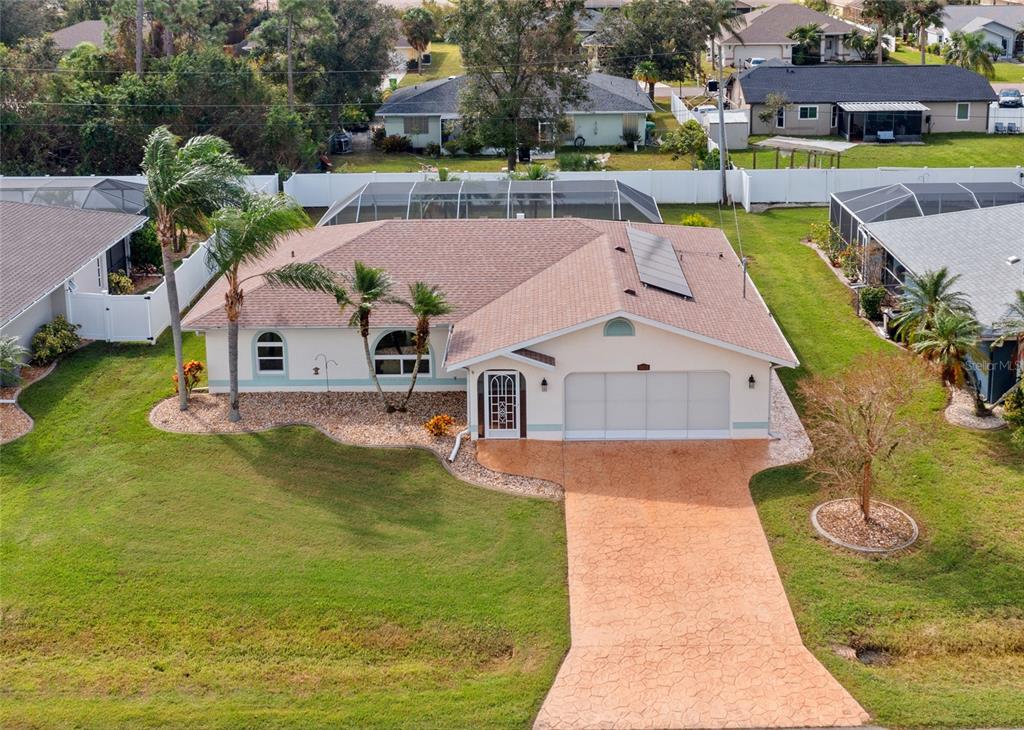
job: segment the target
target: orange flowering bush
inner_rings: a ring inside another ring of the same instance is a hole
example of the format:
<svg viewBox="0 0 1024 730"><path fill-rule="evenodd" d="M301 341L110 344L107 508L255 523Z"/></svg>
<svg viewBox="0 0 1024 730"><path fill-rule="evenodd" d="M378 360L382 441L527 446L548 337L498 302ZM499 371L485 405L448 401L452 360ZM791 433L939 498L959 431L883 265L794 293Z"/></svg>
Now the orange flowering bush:
<svg viewBox="0 0 1024 730"><path fill-rule="evenodd" d="M192 360L185 363L183 367L186 391L190 394L199 382L201 375L205 368L202 362L197 360ZM172 381L177 389L178 381L177 372L172 375Z"/></svg>
<svg viewBox="0 0 1024 730"><path fill-rule="evenodd" d="M454 425L455 421L449 414L440 414L434 416L424 424L424 428L433 436L437 438L443 437L449 435L451 429Z"/></svg>

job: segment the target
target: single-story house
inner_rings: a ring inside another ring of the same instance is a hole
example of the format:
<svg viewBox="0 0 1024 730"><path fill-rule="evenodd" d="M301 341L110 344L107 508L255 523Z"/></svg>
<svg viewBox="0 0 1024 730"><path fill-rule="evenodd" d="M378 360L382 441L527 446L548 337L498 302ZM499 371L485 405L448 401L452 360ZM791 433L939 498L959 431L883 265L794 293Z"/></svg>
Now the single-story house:
<svg viewBox="0 0 1024 730"><path fill-rule="evenodd" d="M636 135L637 139L644 140L646 116L654 111L653 105L635 80L594 72L586 77L588 98L577 106L564 110L570 127L560 138L561 143L570 144L581 139L584 146L607 146L623 144L624 135ZM441 144L458 134L459 96L467 81L466 76L456 76L426 82L397 90L377 109L376 116L382 120L388 135L403 135L409 137L414 148L423 148L432 143Z"/></svg>
<svg viewBox="0 0 1024 730"><path fill-rule="evenodd" d="M417 387L425 390L465 392L472 438L605 439L768 438L772 404L770 385L773 368L797 366L796 357L720 229L569 219L510 220L395 220L315 228L292 236L252 274L286 262L315 261L343 273L359 261L388 270L401 294L416 279L441 287L455 311L432 322L430 346ZM331 296L257 284L248 289L240 321L239 380L242 391L321 391L329 387L339 390L371 391L361 338ZM370 345L376 373L388 391L407 389L414 359L411 340L415 320L404 306L385 303L373 313ZM187 315L183 326L205 334L210 391L228 390L227 321L223 309L224 282L218 281ZM321 373L324 357L337 363Z"/></svg>
<svg viewBox="0 0 1024 730"><path fill-rule="evenodd" d="M944 18L942 26L929 28L927 32L928 43L944 44L948 42L952 33L958 31L966 33L982 32L986 42L1001 50L1000 57L1005 58L1024 56L1024 5L947 5L944 9Z"/></svg>
<svg viewBox="0 0 1024 730"><path fill-rule="evenodd" d="M723 64L740 68L746 60L753 58L777 59L786 63L792 63L794 47L799 44L788 35L798 27L814 24L821 28L822 34L819 50L821 62L860 60L859 55L845 47L843 37L858 30L856 26L800 4L789 3L772 5L738 16L736 30L714 40L711 44L711 57L716 58L721 46Z"/></svg>
<svg viewBox="0 0 1024 730"><path fill-rule="evenodd" d="M145 224L147 217L124 213L30 204L3 200L0 204L0 335L17 337L20 344L27 347L38 328L60 314L75 322L68 295L70 291L101 292L108 288L108 273L130 266L130 235Z"/></svg>
<svg viewBox="0 0 1024 730"><path fill-rule="evenodd" d="M1024 203L957 211L923 217L867 223L864 227L866 282L898 292L910 274L920 275L946 267L951 274L959 276L955 287L967 296L983 328L982 357L972 362L972 368L979 380L983 397L990 402L995 402L1012 387L1019 377L1024 364L1019 359L1017 342L1012 339L997 347L995 343L1001 333L995 324L1009 315L1011 302L1016 301L1016 291L1024 289L1024 217Z"/></svg>
<svg viewBox="0 0 1024 730"><path fill-rule="evenodd" d="M69 52L81 43L89 43L101 49L105 44L104 36L108 26L104 20L85 20L52 32L52 37L58 49L65 53Z"/></svg>
<svg viewBox="0 0 1024 730"><path fill-rule="evenodd" d="M930 132L987 132L989 105L998 98L987 79L973 71L949 65L834 65L792 66L770 61L755 68L735 73L727 83L727 92L732 108L750 108L750 134L784 134L788 136L818 136L839 135L850 141L878 141L880 133L897 141L915 141ZM765 120L761 118L770 95L783 95L787 103Z"/></svg>

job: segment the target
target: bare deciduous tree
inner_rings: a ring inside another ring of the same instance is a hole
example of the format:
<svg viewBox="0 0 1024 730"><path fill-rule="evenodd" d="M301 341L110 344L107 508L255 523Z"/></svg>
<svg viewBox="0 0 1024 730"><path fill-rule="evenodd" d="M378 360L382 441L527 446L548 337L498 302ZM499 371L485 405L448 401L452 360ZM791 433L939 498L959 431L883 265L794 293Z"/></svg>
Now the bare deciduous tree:
<svg viewBox="0 0 1024 730"><path fill-rule="evenodd" d="M910 444L920 436L913 419L906 412L906 407L919 396L931 381L927 367L919 361L905 355L878 353L864 356L842 374L829 378L816 376L800 384L800 391L806 403L805 420L815 451L808 464L810 471L828 486L846 490L856 485L864 520L871 520L871 497L878 465L890 459L898 446Z"/></svg>

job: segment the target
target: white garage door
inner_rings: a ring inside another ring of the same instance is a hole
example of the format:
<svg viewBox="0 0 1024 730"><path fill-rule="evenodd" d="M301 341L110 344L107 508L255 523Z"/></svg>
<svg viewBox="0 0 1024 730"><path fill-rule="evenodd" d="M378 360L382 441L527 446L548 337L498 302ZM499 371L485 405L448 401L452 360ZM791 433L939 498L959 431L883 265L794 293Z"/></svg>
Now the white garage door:
<svg viewBox="0 0 1024 730"><path fill-rule="evenodd" d="M639 373L578 373L567 376L565 383L565 438L570 439L676 439L729 438L729 375L724 372Z"/></svg>

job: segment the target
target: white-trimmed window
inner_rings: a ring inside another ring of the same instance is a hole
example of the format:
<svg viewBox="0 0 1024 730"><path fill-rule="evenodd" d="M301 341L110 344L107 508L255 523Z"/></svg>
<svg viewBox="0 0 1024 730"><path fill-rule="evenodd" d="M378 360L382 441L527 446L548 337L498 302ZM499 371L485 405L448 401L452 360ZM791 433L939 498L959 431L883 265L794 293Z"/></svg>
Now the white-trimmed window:
<svg viewBox="0 0 1024 730"><path fill-rule="evenodd" d="M777 111L776 115L775 126L778 128L785 128L785 107L780 107Z"/></svg>
<svg viewBox="0 0 1024 730"><path fill-rule="evenodd" d="M258 336L256 343L257 372L261 374L283 374L285 370L284 343L282 336L275 332L265 332Z"/></svg>
<svg viewBox="0 0 1024 730"><path fill-rule="evenodd" d="M804 120L818 120L818 107L813 105L810 106L800 106L798 112L799 119Z"/></svg>
<svg viewBox="0 0 1024 730"><path fill-rule="evenodd" d="M831 114L830 127L835 129L838 125L838 114L839 108L838 104L833 104L831 108Z"/></svg>
<svg viewBox="0 0 1024 730"><path fill-rule="evenodd" d="M377 375L386 376L392 376L411 375L415 366L416 354L414 332L398 330L386 334L378 340L374 352L374 367ZM428 351L423 357L419 371L419 375L430 375L430 359Z"/></svg>
<svg viewBox="0 0 1024 730"><path fill-rule="evenodd" d="M957 121L966 121L970 119L970 102L959 102L956 106L956 117Z"/></svg>
<svg viewBox="0 0 1024 730"><path fill-rule="evenodd" d="M416 135L427 134L429 130L429 121L428 117L415 116L417 117L407 116L403 118L403 130L405 135Z"/></svg>

